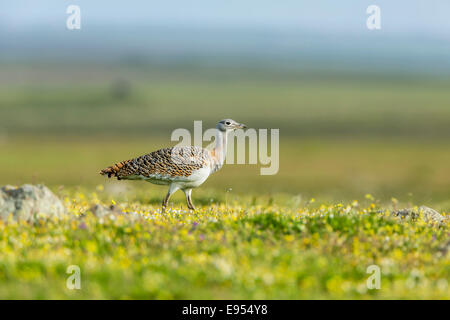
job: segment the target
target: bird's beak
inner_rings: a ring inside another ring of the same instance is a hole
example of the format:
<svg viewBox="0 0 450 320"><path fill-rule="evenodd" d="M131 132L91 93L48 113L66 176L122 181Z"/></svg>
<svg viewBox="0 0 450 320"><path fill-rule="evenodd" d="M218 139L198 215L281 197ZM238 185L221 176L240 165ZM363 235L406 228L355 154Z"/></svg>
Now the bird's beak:
<svg viewBox="0 0 450 320"><path fill-rule="evenodd" d="M237 124L235 127L235 129L243 129L247 128L247 126L243 124Z"/></svg>

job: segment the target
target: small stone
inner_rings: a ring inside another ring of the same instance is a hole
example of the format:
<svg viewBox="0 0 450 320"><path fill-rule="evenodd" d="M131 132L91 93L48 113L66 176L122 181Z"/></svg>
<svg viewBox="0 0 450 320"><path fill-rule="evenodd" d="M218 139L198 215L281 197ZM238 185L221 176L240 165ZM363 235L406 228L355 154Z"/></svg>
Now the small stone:
<svg viewBox="0 0 450 320"><path fill-rule="evenodd" d="M422 213L422 215L425 221L432 222L436 222L440 223L444 221L444 218L440 213L433 209L425 206L422 206L417 209L411 208L409 208L403 209L392 212L393 215L398 217L415 219L419 218Z"/></svg>
<svg viewBox="0 0 450 320"><path fill-rule="evenodd" d="M444 220L444 218L440 213L433 209L425 206L421 206L420 208L419 206L419 212L420 210L423 214L425 218L425 219L430 220L437 222L443 222Z"/></svg>
<svg viewBox="0 0 450 320"><path fill-rule="evenodd" d="M98 204L97 204L92 207L91 207L90 211L97 217L103 217L116 214L120 214L123 213L118 206L114 205L109 206L109 207Z"/></svg>
<svg viewBox="0 0 450 320"><path fill-rule="evenodd" d="M27 184L17 187L7 185L0 188L0 219L7 220L11 215L14 220L23 220L28 221L40 218L57 217L61 217L66 211L64 206L58 197L56 197L45 185L32 185Z"/></svg>

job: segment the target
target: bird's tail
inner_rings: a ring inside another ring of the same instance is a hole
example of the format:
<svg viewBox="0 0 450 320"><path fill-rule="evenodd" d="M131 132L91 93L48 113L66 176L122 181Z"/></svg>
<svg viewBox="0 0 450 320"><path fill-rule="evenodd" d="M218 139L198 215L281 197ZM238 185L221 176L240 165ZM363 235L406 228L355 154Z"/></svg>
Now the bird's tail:
<svg viewBox="0 0 450 320"><path fill-rule="evenodd" d="M102 175L107 175L109 179L111 176L116 177L120 180L120 175L122 168L131 160L127 160L115 164L100 171L99 173Z"/></svg>

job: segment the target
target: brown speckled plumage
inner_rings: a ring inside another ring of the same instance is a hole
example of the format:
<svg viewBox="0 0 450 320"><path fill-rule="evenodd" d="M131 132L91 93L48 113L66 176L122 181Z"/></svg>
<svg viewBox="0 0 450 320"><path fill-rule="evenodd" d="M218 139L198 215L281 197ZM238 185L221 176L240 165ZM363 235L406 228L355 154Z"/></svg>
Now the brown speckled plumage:
<svg viewBox="0 0 450 320"><path fill-rule="evenodd" d="M138 176L149 177L152 175L159 175L173 177L190 176L192 172L206 166L210 166L212 162L210 153L208 150L195 146L186 146L184 147L177 147L161 149L153 152L133 159L120 162L100 171L100 174L117 177L119 179L126 179L131 176Z"/></svg>

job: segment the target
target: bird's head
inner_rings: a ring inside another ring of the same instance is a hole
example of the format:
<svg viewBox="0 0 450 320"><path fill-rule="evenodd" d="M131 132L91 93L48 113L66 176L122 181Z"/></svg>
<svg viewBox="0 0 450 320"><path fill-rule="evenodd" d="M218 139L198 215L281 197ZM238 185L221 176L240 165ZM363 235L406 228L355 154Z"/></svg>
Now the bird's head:
<svg viewBox="0 0 450 320"><path fill-rule="evenodd" d="M239 123L231 119L226 119L219 121L217 125L217 129L224 132L229 132L238 129L242 129L246 128L246 125Z"/></svg>

